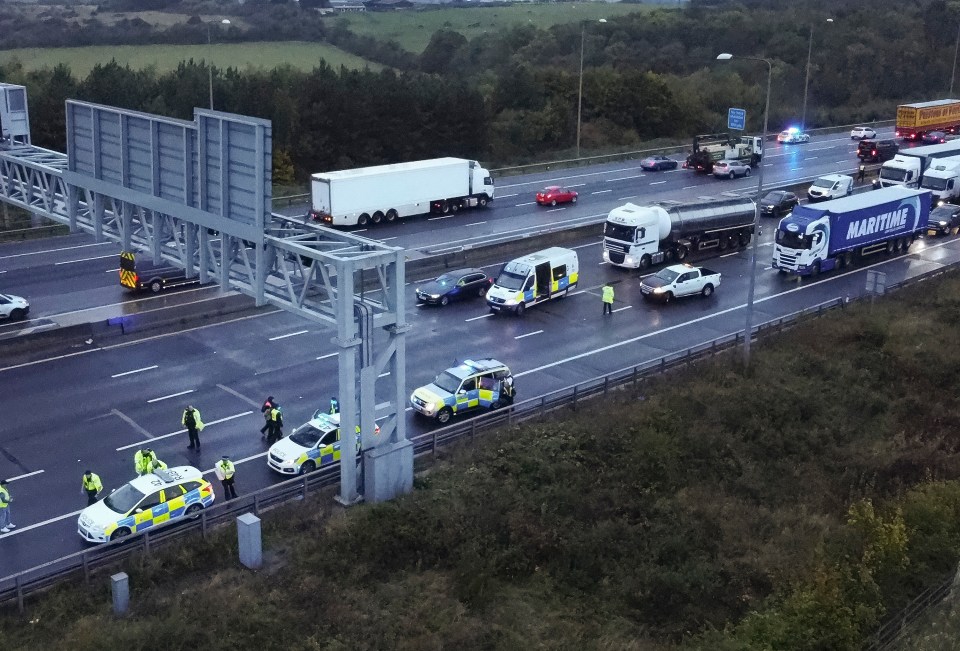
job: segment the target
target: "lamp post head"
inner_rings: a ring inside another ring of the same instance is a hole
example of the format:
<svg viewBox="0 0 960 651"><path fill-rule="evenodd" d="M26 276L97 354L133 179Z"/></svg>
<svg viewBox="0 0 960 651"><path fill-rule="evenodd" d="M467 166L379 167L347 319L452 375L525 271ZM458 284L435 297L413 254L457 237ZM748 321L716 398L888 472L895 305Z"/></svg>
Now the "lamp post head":
<svg viewBox="0 0 960 651"><path fill-rule="evenodd" d="M223 19L221 22L221 24L227 25L231 24L231 21L228 19Z"/></svg>
<svg viewBox="0 0 960 651"><path fill-rule="evenodd" d="M716 59L719 60L729 60L733 58L733 55L729 53L722 53L718 55L717 55Z"/></svg>
<svg viewBox="0 0 960 651"><path fill-rule="evenodd" d="M830 18L829 18L825 20L827 21L826 22L830 23L834 22L834 19Z"/></svg>
<svg viewBox="0 0 960 651"><path fill-rule="evenodd" d="M604 18L600 18L598 22L603 23L607 23L607 20Z"/></svg>

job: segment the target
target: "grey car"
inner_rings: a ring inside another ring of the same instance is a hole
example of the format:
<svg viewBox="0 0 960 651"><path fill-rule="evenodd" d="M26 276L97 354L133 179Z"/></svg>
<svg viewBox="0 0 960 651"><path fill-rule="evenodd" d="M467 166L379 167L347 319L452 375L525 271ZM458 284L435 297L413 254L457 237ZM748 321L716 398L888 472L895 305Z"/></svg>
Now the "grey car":
<svg viewBox="0 0 960 651"><path fill-rule="evenodd" d="M722 160L714 163L713 170L714 176L718 178L728 178L732 179L736 177L748 177L751 173L751 167L746 163L735 160Z"/></svg>

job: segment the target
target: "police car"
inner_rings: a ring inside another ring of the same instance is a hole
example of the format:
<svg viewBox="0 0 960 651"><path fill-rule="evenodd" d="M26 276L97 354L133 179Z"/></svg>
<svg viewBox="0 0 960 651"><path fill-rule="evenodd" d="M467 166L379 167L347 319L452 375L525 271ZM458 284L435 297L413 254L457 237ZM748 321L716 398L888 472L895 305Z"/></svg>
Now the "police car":
<svg viewBox="0 0 960 651"><path fill-rule="evenodd" d="M341 457L340 430L340 414L329 414L317 409L309 421L295 430L288 436L275 443L269 450L267 457L267 463L270 468L284 475L304 474L338 461ZM356 437L356 451L360 451L360 432L357 426ZM378 425L374 433L379 435L380 429Z"/></svg>
<svg viewBox="0 0 960 651"><path fill-rule="evenodd" d="M480 409L495 409L512 403L514 394L512 373L507 366L494 359L482 359L478 360L468 360L439 374L432 383L416 389L411 396L410 401L413 408L417 413L436 419L441 424L447 423L453 415Z"/></svg>
<svg viewBox="0 0 960 651"><path fill-rule="evenodd" d="M212 485L204 479L200 470L190 466L180 466L140 476L110 493L107 497L81 511L78 521L78 534L88 542L102 543L128 536L185 517L195 515L214 502L215 497Z"/></svg>

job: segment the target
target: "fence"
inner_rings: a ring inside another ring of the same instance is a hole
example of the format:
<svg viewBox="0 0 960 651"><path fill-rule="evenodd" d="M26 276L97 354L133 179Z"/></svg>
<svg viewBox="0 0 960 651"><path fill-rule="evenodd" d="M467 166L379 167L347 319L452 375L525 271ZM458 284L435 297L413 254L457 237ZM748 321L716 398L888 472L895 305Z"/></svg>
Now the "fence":
<svg viewBox="0 0 960 651"><path fill-rule="evenodd" d="M63 581L81 575L89 582L92 571L118 562L138 552L148 553L158 546L198 529L205 538L210 528L230 522L238 515L250 511L259 516L263 511L296 499L305 499L309 492L339 483L339 466L332 466L320 471L289 480L205 509L194 519L69 555L0 579L0 603L16 599L22 612L25 597ZM745 333L737 331L655 359L514 404L509 407L411 438L417 456L436 456L440 448L460 442L472 442L476 436L502 426L520 423L568 406L575 411L582 401L607 394L613 389L636 384L642 380L717 354L740 345ZM771 335L844 306L851 300L839 297L754 326L751 337ZM887 291L915 284L946 273L949 267L925 273L903 282L887 285Z"/></svg>
<svg viewBox="0 0 960 651"><path fill-rule="evenodd" d="M913 600L903 609L887 621L872 637L866 651L890 651L902 635L907 632L910 626L931 608L941 603L951 592L953 586L957 579L957 573L951 573L944 581L925 590Z"/></svg>

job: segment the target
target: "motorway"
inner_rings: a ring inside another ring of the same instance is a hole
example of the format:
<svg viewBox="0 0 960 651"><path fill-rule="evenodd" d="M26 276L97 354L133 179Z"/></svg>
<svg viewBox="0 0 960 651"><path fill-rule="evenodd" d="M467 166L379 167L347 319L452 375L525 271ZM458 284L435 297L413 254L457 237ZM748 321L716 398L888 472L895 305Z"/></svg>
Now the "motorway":
<svg viewBox="0 0 960 651"><path fill-rule="evenodd" d="M0 431L0 476L12 478L14 532L0 537L0 577L85 548L76 531L76 515L86 502L80 491L80 475L87 467L100 474L108 491L133 477L133 453L148 444L170 465L193 464L207 471L224 452L238 462L237 485L244 493L282 479L266 467L258 404L270 393L283 404L287 433L336 393L336 358L330 329L275 310L214 325L171 332L142 341L92 347L87 353L0 367L6 402L19 410ZM407 319L413 326L407 337L407 380L410 391L456 361L477 356L494 356L513 368L520 400L636 364L742 329L749 272L747 251L736 251L710 260L710 266L723 274L723 284L714 296L677 301L665 306L644 304L639 298L639 276L601 264L599 236L572 244L581 256L581 285L569 298L532 308L523 319L491 316L481 300L436 309L415 304L413 278L407 289ZM6 291L28 295L40 314L57 319L58 311L75 312L103 300L122 302L124 297L116 286L115 249L71 237L0 247L0 281ZM761 234L755 322L765 321L835 298L862 294L867 268L884 270L889 284L960 260L960 239L921 240L903 257L879 257L852 271L799 282L769 270L773 220L769 220ZM808 176L853 167L850 140L845 138L825 149L830 139L767 155L793 159L805 155L828 166L797 170ZM585 183L581 202L569 213L601 214L628 195L589 200L627 165L570 172ZM556 214L502 201L483 214L503 227L516 227L525 214L530 219L554 219ZM190 452L178 419L187 402L199 407L207 426L201 435L203 451ZM699 187L749 189L753 181L720 181L683 172L658 175L681 190L684 181ZM455 221L470 222L467 214L433 226L421 220L383 227L406 232L402 238L426 238ZM599 288L607 281L615 283L614 315L602 318ZM407 412L408 436L428 431L431 425ZM532 189L557 177L512 178ZM831 160L824 162L817 153L837 149ZM175 300L182 292L149 300ZM795 163L770 162L774 169Z"/></svg>

